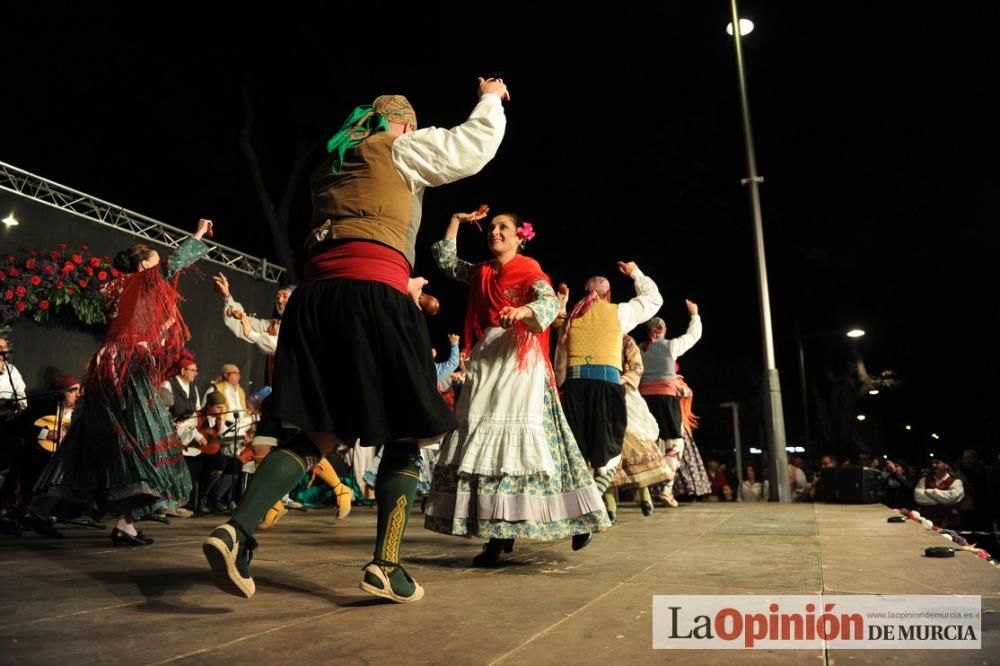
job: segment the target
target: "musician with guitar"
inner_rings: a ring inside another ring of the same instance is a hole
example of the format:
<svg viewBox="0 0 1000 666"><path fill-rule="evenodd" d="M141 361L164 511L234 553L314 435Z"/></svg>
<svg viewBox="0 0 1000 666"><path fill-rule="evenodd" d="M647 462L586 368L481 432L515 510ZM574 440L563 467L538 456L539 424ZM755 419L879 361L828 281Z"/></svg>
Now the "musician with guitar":
<svg viewBox="0 0 1000 666"><path fill-rule="evenodd" d="M62 375L53 380L51 393L40 394L49 397L48 401L33 398L28 418L30 438L17 452L12 469L16 479L17 503L8 518L33 528L43 535L58 538L62 536L49 521L28 515L28 508L33 497L35 483L68 432L80 392L80 380L70 375Z"/></svg>
<svg viewBox="0 0 1000 666"><path fill-rule="evenodd" d="M13 353L6 338L0 337L0 470L9 465L9 469L0 488L0 509L7 506L10 499L14 497L16 486L16 466L23 437L23 428L19 417L27 405L26 395L27 391L24 380L17 368L7 358Z"/></svg>
<svg viewBox="0 0 1000 666"><path fill-rule="evenodd" d="M194 484L191 506L199 513L221 512L227 508L224 498L227 494L227 488L222 482L224 473L237 474L245 461L241 455L228 455L239 447L226 446L224 451L223 440L228 438L227 433L233 421L226 421L227 409L225 395L217 391L210 391L205 398L205 407L177 423L179 436L185 444L184 456ZM249 447L244 447L244 451L250 451Z"/></svg>

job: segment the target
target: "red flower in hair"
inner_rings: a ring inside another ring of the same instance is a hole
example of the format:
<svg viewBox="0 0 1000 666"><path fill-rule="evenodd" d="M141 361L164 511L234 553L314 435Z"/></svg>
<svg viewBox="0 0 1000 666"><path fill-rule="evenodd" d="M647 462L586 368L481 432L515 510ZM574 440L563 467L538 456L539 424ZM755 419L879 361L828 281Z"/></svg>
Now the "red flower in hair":
<svg viewBox="0 0 1000 666"><path fill-rule="evenodd" d="M530 222L525 221L521 226L516 229L516 236L524 241L529 241L536 235Z"/></svg>

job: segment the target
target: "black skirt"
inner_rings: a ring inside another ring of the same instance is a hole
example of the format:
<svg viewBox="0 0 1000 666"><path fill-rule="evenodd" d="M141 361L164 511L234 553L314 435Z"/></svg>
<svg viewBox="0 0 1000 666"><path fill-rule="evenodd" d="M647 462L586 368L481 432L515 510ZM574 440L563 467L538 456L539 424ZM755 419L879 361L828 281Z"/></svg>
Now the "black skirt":
<svg viewBox="0 0 1000 666"><path fill-rule="evenodd" d="M681 416L680 401L678 396L662 395L643 395L645 400L659 427L659 438L664 439L679 439L683 437L681 425L682 421Z"/></svg>
<svg viewBox="0 0 1000 666"><path fill-rule="evenodd" d="M408 296L380 282L337 278L303 285L294 291L283 314L274 370L273 414L309 432L332 433L349 446L359 439L363 446L373 446L399 440L437 437L458 427L453 415L437 391L430 339L422 313Z"/></svg>
<svg viewBox="0 0 1000 666"><path fill-rule="evenodd" d="M563 385L562 406L568 422L583 456L594 469L606 466L607 462L621 454L627 422L627 414L624 389L622 385L602 380L569 378Z"/></svg>

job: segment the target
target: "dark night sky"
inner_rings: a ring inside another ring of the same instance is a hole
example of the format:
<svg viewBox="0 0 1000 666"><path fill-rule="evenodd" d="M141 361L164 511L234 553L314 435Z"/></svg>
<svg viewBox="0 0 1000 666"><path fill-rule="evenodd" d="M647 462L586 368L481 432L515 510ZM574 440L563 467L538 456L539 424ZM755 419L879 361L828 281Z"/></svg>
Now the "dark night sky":
<svg viewBox="0 0 1000 666"><path fill-rule="evenodd" d="M612 274L615 260L633 258L658 281L667 301L662 314L676 333L685 325L684 297L700 302L706 336L681 364L704 406L730 400L753 401L763 363L750 208L739 180L745 173L733 47L726 33L729 3L702 0L627 10L609 3L603 10L542 22L527 5L500 4L489 15L473 16L463 4L449 10L372 3L368 9L310 14L292 6L208 17L204 9L167 4L150 14L49 5L5 10L5 58L0 159L175 225L189 227L202 215L217 219L219 241L258 255L273 254L238 140L243 118L241 87L248 80L256 110L255 142L274 196L280 192L298 140L324 141L353 106L390 91L408 95L423 125L450 126L462 121L474 103L475 76L502 69L511 91L508 133L498 157L477 177L427 193L418 267L446 308L431 328L438 334L459 321L466 292L436 273L427 250L452 212L490 203L494 210L512 209L533 220L540 235L530 250L552 277L576 290L591 273ZM997 445L995 430L987 427L998 369L987 322L997 321L997 293L991 267L999 243L992 228L998 179L994 34L1000 11L990 3L955 2L919 14L906 2L772 3L740 3L757 28L744 42L763 205L774 326L790 444L802 438L793 326L824 335L859 323L870 333L857 347L871 373L892 368L904 384L881 403L865 408L942 433L952 447ZM841 354L835 335L807 339L808 360ZM296 247L308 221L308 193L303 182L296 197ZM486 258L482 241L464 229L459 246L469 259ZM621 276L611 282L622 299L629 285ZM341 34L349 21L358 27L350 37Z"/></svg>

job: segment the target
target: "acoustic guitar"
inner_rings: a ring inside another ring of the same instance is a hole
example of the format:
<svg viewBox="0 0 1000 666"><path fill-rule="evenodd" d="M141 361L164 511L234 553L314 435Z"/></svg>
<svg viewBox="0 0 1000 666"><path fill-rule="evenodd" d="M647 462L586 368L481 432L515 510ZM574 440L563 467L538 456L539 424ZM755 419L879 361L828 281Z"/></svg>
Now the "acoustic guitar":
<svg viewBox="0 0 1000 666"><path fill-rule="evenodd" d="M202 428L197 429L205 439L205 443L201 444L197 442L190 443L187 447L199 449L200 454L213 455L221 452L221 439L219 434L216 429L207 426Z"/></svg>
<svg viewBox="0 0 1000 666"><path fill-rule="evenodd" d="M35 427L48 429L48 438L44 439L40 438L36 441L41 448L50 453L55 452L57 444L55 440L63 441L70 427L70 417L63 417L61 428L56 438L57 426L57 415L53 414L38 418L34 423Z"/></svg>

